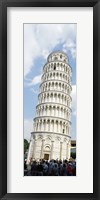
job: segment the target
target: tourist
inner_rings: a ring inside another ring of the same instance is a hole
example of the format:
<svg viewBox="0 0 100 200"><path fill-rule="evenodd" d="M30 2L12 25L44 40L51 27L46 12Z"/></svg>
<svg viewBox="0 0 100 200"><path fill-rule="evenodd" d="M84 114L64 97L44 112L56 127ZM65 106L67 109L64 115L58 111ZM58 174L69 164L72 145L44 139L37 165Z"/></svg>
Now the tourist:
<svg viewBox="0 0 100 200"><path fill-rule="evenodd" d="M27 170L26 167L26 163L24 163L24 175L27 176L76 176L76 164L75 160L69 160L71 161L64 160L60 160L56 159L58 160L52 160L48 161L44 160L34 160L32 161L31 159L31 163L27 166Z"/></svg>

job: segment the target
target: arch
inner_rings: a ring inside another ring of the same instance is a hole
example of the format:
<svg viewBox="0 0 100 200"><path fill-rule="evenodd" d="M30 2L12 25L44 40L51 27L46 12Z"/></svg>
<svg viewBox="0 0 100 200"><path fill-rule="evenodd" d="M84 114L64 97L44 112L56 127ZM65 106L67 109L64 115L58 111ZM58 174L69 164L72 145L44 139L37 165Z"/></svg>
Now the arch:
<svg viewBox="0 0 100 200"><path fill-rule="evenodd" d="M52 82L52 87L54 90L54 82Z"/></svg>
<svg viewBox="0 0 100 200"><path fill-rule="evenodd" d="M65 95L63 95L62 98L62 103L65 104Z"/></svg>
<svg viewBox="0 0 100 200"><path fill-rule="evenodd" d="M48 103L49 100L49 94L47 94L47 98L46 99Z"/></svg>
<svg viewBox="0 0 100 200"><path fill-rule="evenodd" d="M53 63L51 63L51 68L53 65Z"/></svg>
<svg viewBox="0 0 100 200"><path fill-rule="evenodd" d="M44 148L45 151L50 151L51 150L50 145L46 145Z"/></svg>
<svg viewBox="0 0 100 200"><path fill-rule="evenodd" d="M40 134L37 139L38 140L42 140L43 138Z"/></svg>
<svg viewBox="0 0 100 200"><path fill-rule="evenodd" d="M64 90L64 82L62 85L62 89Z"/></svg>
<svg viewBox="0 0 100 200"><path fill-rule="evenodd" d="M51 120L51 130L53 133L54 129L54 120Z"/></svg>
<svg viewBox="0 0 100 200"><path fill-rule="evenodd" d="M59 79L59 73L57 71L56 76L56 78Z"/></svg>
<svg viewBox="0 0 100 200"><path fill-rule="evenodd" d="M62 133L62 121L60 121L60 133Z"/></svg>
<svg viewBox="0 0 100 200"><path fill-rule="evenodd" d="M61 83L59 83L59 88L61 91Z"/></svg>
<svg viewBox="0 0 100 200"><path fill-rule="evenodd" d="M54 71L53 76L54 80L55 79L56 73Z"/></svg>
<svg viewBox="0 0 100 200"><path fill-rule="evenodd" d="M58 68L59 66L59 61L57 64Z"/></svg>
<svg viewBox="0 0 100 200"><path fill-rule="evenodd" d="M64 107L64 118L66 118L66 109Z"/></svg>
<svg viewBox="0 0 100 200"><path fill-rule="evenodd" d="M51 101L53 101L53 93L51 93Z"/></svg>
<svg viewBox="0 0 100 200"><path fill-rule="evenodd" d="M50 80L52 76L52 73L50 73Z"/></svg>
<svg viewBox="0 0 100 200"><path fill-rule="evenodd" d="M62 118L63 114L63 108L61 106L61 111L60 115Z"/></svg>
<svg viewBox="0 0 100 200"><path fill-rule="evenodd" d="M56 63L54 63L54 70L56 70Z"/></svg>
<svg viewBox="0 0 100 200"><path fill-rule="evenodd" d="M58 117L59 115L59 106L57 106L57 113L56 113Z"/></svg>
<svg viewBox="0 0 100 200"><path fill-rule="evenodd" d="M50 135L46 135L48 136L44 139L48 140L46 139L52 140L52 137Z"/></svg>
<svg viewBox="0 0 100 200"><path fill-rule="evenodd" d="M69 95L69 87L67 87L67 92Z"/></svg>
<svg viewBox="0 0 100 200"><path fill-rule="evenodd" d="M58 94L58 100L60 104L60 94Z"/></svg>
<svg viewBox="0 0 100 200"><path fill-rule="evenodd" d="M56 132L58 132L58 120L55 121L56 128Z"/></svg>

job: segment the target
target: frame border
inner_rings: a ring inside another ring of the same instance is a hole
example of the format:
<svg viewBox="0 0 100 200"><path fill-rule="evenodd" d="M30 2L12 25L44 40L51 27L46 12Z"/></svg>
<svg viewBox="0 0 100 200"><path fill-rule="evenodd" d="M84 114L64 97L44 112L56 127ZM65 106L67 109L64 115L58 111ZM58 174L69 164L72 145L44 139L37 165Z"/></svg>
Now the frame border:
<svg viewBox="0 0 100 200"><path fill-rule="evenodd" d="M100 58L99 54L100 50L100 24L99 26L100 20L100 0L61 0L28 0L0 0L0 28L1 26L0 35L0 90L0 144L0 162L1 160L0 169L0 199L20 199L43 199L47 198L51 199L55 199L59 198L60 199L64 198L72 200L72 199L76 200L78 198L81 200L85 199L89 200L92 198L96 200L100 200L100 190L99 192L100 184L100 170L99 172L100 164L100 144L99 146L100 136L99 132L100 130L100 125L99 120L100 116L100 109L99 105L100 95L99 89L100 83L100 67L99 69L100 62ZM93 193L77 193L73 194L69 193L60 194L56 193L20 193L7 193L7 7L93 7Z"/></svg>

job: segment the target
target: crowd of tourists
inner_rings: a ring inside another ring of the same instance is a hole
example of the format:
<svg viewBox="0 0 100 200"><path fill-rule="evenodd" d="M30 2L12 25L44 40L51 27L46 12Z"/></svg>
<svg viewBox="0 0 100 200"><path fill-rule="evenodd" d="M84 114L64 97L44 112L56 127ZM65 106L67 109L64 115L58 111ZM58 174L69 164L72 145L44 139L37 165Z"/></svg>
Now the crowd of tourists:
<svg viewBox="0 0 100 200"><path fill-rule="evenodd" d="M45 160L41 159L43 160L37 160L39 161L34 160L30 162L31 163L27 165L25 160L24 165L24 175L27 176L76 176L76 161L74 159L68 160L70 161L65 160L61 161L63 160L51 160L49 161Z"/></svg>

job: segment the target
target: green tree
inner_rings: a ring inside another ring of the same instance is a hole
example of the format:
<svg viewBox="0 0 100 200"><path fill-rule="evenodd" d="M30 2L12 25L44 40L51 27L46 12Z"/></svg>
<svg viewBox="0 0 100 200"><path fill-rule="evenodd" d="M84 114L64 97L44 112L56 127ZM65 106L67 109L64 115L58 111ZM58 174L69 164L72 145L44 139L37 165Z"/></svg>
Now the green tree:
<svg viewBox="0 0 100 200"><path fill-rule="evenodd" d="M25 138L24 140L24 154L26 152L29 147L29 143Z"/></svg>
<svg viewBox="0 0 100 200"><path fill-rule="evenodd" d="M76 152L71 152L71 156L74 160L76 157Z"/></svg>

